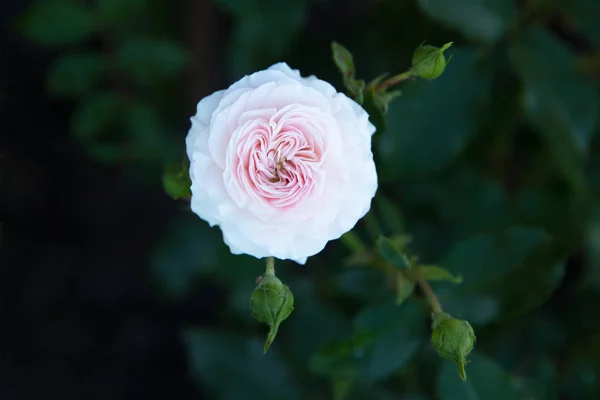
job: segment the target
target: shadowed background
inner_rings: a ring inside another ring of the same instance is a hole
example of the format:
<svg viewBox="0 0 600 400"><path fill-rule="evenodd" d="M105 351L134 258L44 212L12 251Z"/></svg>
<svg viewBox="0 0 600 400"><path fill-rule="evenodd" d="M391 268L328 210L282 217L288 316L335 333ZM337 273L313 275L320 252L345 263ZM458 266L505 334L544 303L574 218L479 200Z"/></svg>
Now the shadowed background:
<svg viewBox="0 0 600 400"><path fill-rule="evenodd" d="M423 399L599 399L600 322L596 316L600 305L600 182L599 141L600 3L593 0L457 0L353 0L218 0L214 1L128 0L4 0L0 10L0 399L52 397L67 399L320 399L419 400ZM452 363L439 359L428 343L427 315L420 297L394 308L394 284L381 271L348 262L349 250L337 240L303 266L278 261L277 272L294 293L297 305L266 357L261 353L266 327L251 318L247 300L265 266L259 259L230 255L217 228L212 229L163 192L163 169L184 159L184 139L199 99L279 60L344 89L329 52L332 39L353 51L359 78L371 79L385 72L400 73L409 68L413 49L425 40L436 46L453 40L453 58L443 76L433 81L409 81L400 86L404 94L390 104L386 129L373 140L381 186L371 214L357 225L356 232L371 247L378 234L411 234L411 249L426 264L438 263L465 278L461 285L443 282L433 284L446 310L474 325L479 340L463 385Z"/></svg>

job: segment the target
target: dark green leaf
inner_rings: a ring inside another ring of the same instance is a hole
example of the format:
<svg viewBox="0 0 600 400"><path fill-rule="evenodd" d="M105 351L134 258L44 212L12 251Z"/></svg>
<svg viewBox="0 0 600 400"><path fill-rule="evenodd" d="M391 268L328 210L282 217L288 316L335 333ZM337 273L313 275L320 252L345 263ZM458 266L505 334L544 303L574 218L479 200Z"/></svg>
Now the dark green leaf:
<svg viewBox="0 0 600 400"><path fill-rule="evenodd" d="M557 388L557 384L559 381L553 360L548 357L533 360L531 368L533 371L526 377L518 377L518 385L522 394L528 399L558 400L559 396Z"/></svg>
<svg viewBox="0 0 600 400"><path fill-rule="evenodd" d="M19 22L19 27L24 36L44 46L57 46L75 44L83 41L87 39L93 34L96 27L96 22L93 14L90 9L80 2L69 0L46 0L42 1L37 1L33 3Z"/></svg>
<svg viewBox="0 0 600 400"><path fill-rule="evenodd" d="M515 220L526 225L542 227L558 239L569 242L579 235L584 230L590 215L590 203L583 197L573 196L572 192L560 187L554 187L546 185L541 187L533 187L522 191L515 200Z"/></svg>
<svg viewBox="0 0 600 400"><path fill-rule="evenodd" d="M377 247L379 252L384 258L387 261L396 267L402 269L410 269L411 265L409 260L405 254L405 249L399 246L394 241L382 236L377 240Z"/></svg>
<svg viewBox="0 0 600 400"><path fill-rule="evenodd" d="M363 300L369 300L387 298L389 295L389 290L386 281L386 275L380 270L372 268L352 268L340 272L336 278L336 287L342 292ZM367 264L366 266L371 266Z"/></svg>
<svg viewBox="0 0 600 400"><path fill-rule="evenodd" d="M399 191L403 199L403 210L406 215L424 208L432 210L438 219L458 233L454 235L457 240L463 235L481 231L488 231L497 227L503 227L506 223L506 212L507 196L502 184L470 166L464 165L458 165L454 168L449 169L424 180L420 179L401 185Z"/></svg>
<svg viewBox="0 0 600 400"><path fill-rule="evenodd" d="M172 298L181 298L187 295L188 290L193 286L197 278L216 271L218 250L222 247L220 235L216 229L212 229L195 215L190 213L180 215L172 221L171 226L166 229L164 235L164 240L156 250L151 260L151 269L156 282L161 290ZM246 303L247 307L251 290L247 295Z"/></svg>
<svg viewBox="0 0 600 400"><path fill-rule="evenodd" d="M440 288L437 292L444 309L457 318L468 320L471 324L481 324L519 314L538 306L551 294L561 280L564 269L564 251L551 241L546 233L538 229L512 228L500 234L494 235L477 235L460 243L444 257L440 263L453 273L462 275L465 281L459 286Z"/></svg>
<svg viewBox="0 0 600 400"><path fill-rule="evenodd" d="M462 282L462 276L458 275L456 276L452 274L446 269L442 267L434 265L420 265L417 267L415 267L415 273L417 274L422 278L428 281L449 281L458 284Z"/></svg>
<svg viewBox="0 0 600 400"><path fill-rule="evenodd" d="M560 170L573 186L578 189L583 186L583 162L587 156L591 139L598 120L598 95L588 79L576 72L574 56L562 42L547 31L533 30L528 32L510 48L510 56L513 66L523 81L524 89L523 107L529 121L543 139L553 154L556 167Z"/></svg>
<svg viewBox="0 0 600 400"><path fill-rule="evenodd" d="M405 225L404 219L397 205L393 203L391 199L380 193L379 192L375 198L375 203L381 216L382 223L385 225L387 234L394 235L404 233Z"/></svg>
<svg viewBox="0 0 600 400"><path fill-rule="evenodd" d="M150 105L142 102L136 102L131 104L126 110L126 116L124 122L126 132L131 141L131 150L137 158L149 160L165 160L172 159L176 156L178 149L178 145L173 141L169 141L165 134L165 130L162 123L159 119L160 113Z"/></svg>
<svg viewBox="0 0 600 400"><path fill-rule="evenodd" d="M455 50L453 61L449 63L443 75L432 81L419 81L403 85L403 95L392 102L389 109L386 133L380 137L379 148L381 160L380 169L385 178L413 177L431 173L442 168L460 154L474 136L479 126L478 115L483 115L490 93L490 70L484 65L478 67L478 56L476 52Z"/></svg>
<svg viewBox="0 0 600 400"><path fill-rule="evenodd" d="M234 10L228 7L236 17L236 23L229 44L229 57L231 73L236 79L242 76L259 70L270 64L280 61L285 53L291 48L304 22L307 11L307 0L292 0L283 2L278 0L269 0L263 2L243 1L241 7L248 6L249 12L243 12L241 8ZM225 0L229 4L233 4L235 0Z"/></svg>
<svg viewBox="0 0 600 400"><path fill-rule="evenodd" d="M55 60L49 68L47 78L47 88L49 93L55 96L77 98L90 92L103 77L106 69L105 61L100 53L82 53L80 54L67 54Z"/></svg>
<svg viewBox="0 0 600 400"><path fill-rule="evenodd" d="M467 365L468 379L466 382L461 381L454 363L450 361L445 361L437 380L437 392L439 400L524 400L526 399L520 392L513 378L492 360L482 355L475 352L470 357L471 362Z"/></svg>
<svg viewBox="0 0 600 400"><path fill-rule="evenodd" d="M570 0L556 2L557 6L562 8L570 18L571 22L575 24L595 46L600 46L600 27L598 24L598 15L600 15L600 2L593 0Z"/></svg>
<svg viewBox="0 0 600 400"><path fill-rule="evenodd" d="M352 382L356 379L360 370L360 355L362 351L363 344L352 340L333 343L326 346L311 357L309 364L309 370L313 373L322 376L328 377L334 380L339 380Z"/></svg>
<svg viewBox="0 0 600 400"><path fill-rule="evenodd" d="M247 398L249 394L264 400L301 399L301 391L291 379L291 374L285 363L277 353L272 351L267 357L263 353L263 340L256 338L249 338L244 335L218 331L196 329L184 332L184 342L188 350L188 360L192 374L200 387L208 387L219 400L235 400Z"/></svg>
<svg viewBox="0 0 600 400"><path fill-rule="evenodd" d="M118 49L116 54L118 65L129 77L132 81L141 86L146 87L152 87L171 79L181 72L188 60L188 55L186 51L179 43L172 41L166 41L147 39L129 39L122 44Z"/></svg>
<svg viewBox="0 0 600 400"><path fill-rule="evenodd" d="M148 6L147 0L129 0L125 1L121 0L97 0L97 10L100 20L109 24L128 24L133 19L140 16L143 12L144 8Z"/></svg>
<svg viewBox="0 0 600 400"><path fill-rule="evenodd" d="M91 158L100 162L108 165L112 165L117 164L122 161L124 157L124 153L122 148L118 143L96 142L86 143L86 150L90 157Z"/></svg>
<svg viewBox="0 0 600 400"><path fill-rule="evenodd" d="M109 132L121 129L121 119L123 115L124 99L118 94L114 92L99 92L83 100L75 112L72 118L72 132L78 139L83 140L95 139L102 133Z"/></svg>
<svg viewBox="0 0 600 400"><path fill-rule="evenodd" d="M370 334L371 339L370 344L365 347L361 362L361 367L358 380L370 382L383 380L404 366L423 342L426 337L426 315L417 307L416 303L407 303L399 307L392 303L380 305L369 306L360 311L355 320L355 331Z"/></svg>
<svg viewBox="0 0 600 400"><path fill-rule="evenodd" d="M497 40L505 33L508 28L514 21L517 14L513 1L509 0L464 0L457 2L442 0L419 0L420 7L433 17L448 26L458 30L468 37L472 39L490 42Z"/></svg>
<svg viewBox="0 0 600 400"><path fill-rule="evenodd" d="M292 354L299 364L305 366L317 351L323 355L331 355L331 347L325 344L335 341L348 339L352 331L351 321L338 309L317 301L317 297L314 282L308 279L288 279L280 278L287 284L294 293L296 308L283 329L287 330L289 337L288 343L292 349ZM335 354L339 354L335 344Z"/></svg>

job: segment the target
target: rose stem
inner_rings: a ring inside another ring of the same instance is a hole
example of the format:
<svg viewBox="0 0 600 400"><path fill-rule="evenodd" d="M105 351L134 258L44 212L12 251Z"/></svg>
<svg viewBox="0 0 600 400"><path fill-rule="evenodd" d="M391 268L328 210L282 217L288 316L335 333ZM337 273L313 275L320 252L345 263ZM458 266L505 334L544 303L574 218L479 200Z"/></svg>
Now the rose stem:
<svg viewBox="0 0 600 400"><path fill-rule="evenodd" d="M271 275L275 276L275 266L274 268L275 262L273 257L267 257L266 262L266 266L265 275Z"/></svg>
<svg viewBox="0 0 600 400"><path fill-rule="evenodd" d="M386 89L389 87L414 76L411 70L404 72L387 79L382 82L375 88L375 92L378 92Z"/></svg>
<svg viewBox="0 0 600 400"><path fill-rule="evenodd" d="M418 284L424 294L427 298L432 310L432 313L435 314L439 313L443 311L439 300L433 291L431 287L428 282L421 277L417 272L415 277Z"/></svg>

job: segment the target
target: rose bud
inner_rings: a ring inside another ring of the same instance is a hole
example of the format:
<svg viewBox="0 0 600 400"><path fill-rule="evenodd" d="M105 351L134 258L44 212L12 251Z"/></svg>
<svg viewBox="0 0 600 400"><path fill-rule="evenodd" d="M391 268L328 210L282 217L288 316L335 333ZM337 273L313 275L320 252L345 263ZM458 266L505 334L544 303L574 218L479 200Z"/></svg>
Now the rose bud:
<svg viewBox="0 0 600 400"><path fill-rule="evenodd" d="M440 76L446 67L447 61L443 53L452 45L452 42L446 44L441 48L429 45L420 45L415 51L413 55L411 72L415 75L428 80L434 79Z"/></svg>
<svg viewBox="0 0 600 400"><path fill-rule="evenodd" d="M440 357L454 361L458 366L460 377L464 382L466 379L465 366L467 362L466 358L473 349L476 339L473 328L467 321L456 319L444 312L440 312L434 316L432 326L433 331L431 341Z"/></svg>
<svg viewBox="0 0 600 400"><path fill-rule="evenodd" d="M267 274L258 280L258 284L251 296L250 303L250 307L253 317L257 320L268 324L270 329L264 348L265 354L276 336L280 325L291 313L294 308L294 298L292 293L288 286L284 285L275 275Z"/></svg>

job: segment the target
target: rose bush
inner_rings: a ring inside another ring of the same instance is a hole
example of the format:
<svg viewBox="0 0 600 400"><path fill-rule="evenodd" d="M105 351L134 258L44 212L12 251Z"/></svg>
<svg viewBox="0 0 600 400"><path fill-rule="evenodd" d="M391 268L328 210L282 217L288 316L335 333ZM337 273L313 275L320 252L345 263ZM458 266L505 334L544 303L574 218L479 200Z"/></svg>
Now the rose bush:
<svg viewBox="0 0 600 400"><path fill-rule="evenodd" d="M281 259L291 259L303 265L308 257L321 251L329 240L336 239L351 229L368 210L377 189L377 176L371 149L371 138L375 130L363 108L329 84L313 76L305 78L284 63L278 63L265 70L246 76L227 89L216 92L200 101L186 140L187 154L190 160L191 210L212 226L217 225L221 228L224 240L234 254L248 254L259 258L271 256Z"/></svg>

